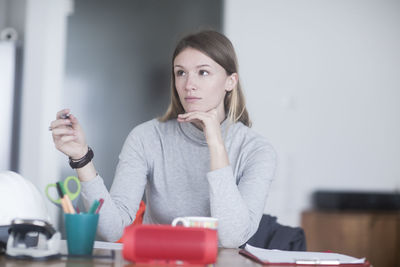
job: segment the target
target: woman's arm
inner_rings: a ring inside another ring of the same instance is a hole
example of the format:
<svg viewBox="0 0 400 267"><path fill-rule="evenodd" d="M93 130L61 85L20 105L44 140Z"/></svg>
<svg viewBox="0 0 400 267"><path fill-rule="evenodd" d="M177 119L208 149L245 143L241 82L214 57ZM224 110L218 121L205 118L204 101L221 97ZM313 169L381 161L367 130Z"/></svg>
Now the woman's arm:
<svg viewBox="0 0 400 267"><path fill-rule="evenodd" d="M206 175L209 182L211 215L219 219L219 225L218 230L220 243L224 247L237 247L245 243L256 231L263 212L267 195L269 190L269 186L274 174L276 162L276 158L275 153L271 146L262 140L258 140L249 145L248 151L244 153L246 164L238 185L236 183L236 178L230 165L228 155L221 134L220 124L217 118L215 109L209 112L189 112L178 116L178 121L183 122L193 122L199 124L203 129L210 152L210 172Z"/></svg>
<svg viewBox="0 0 400 267"><path fill-rule="evenodd" d="M125 171L126 163L120 161L118 165L117 170L113 183L109 193L103 181L102 177L98 176L88 182L82 182L82 190L81 196L86 209L87 211L94 200L102 198L105 200L100 213L98 228L98 234L102 239L110 242L114 242L120 239L122 236L124 228L133 222L144 192L145 182L140 182L140 179L135 179L131 176L124 177L124 175L120 173Z"/></svg>
<svg viewBox="0 0 400 267"><path fill-rule="evenodd" d="M146 182L147 165L143 155L143 148L139 138L136 137L133 130L126 140L120 155L120 159L117 168L112 187L109 193L101 177L97 173L92 161L83 167L76 169L82 186L81 196L85 207L88 211L94 200L104 198L104 203L100 212L98 231L99 235L104 239L108 241L116 241L121 238L124 227L132 223L134 219L143 195L144 189ZM65 109L57 113L57 119L51 123L50 129L52 130L54 142L57 149L73 159L81 159L88 151L83 131L76 117L74 117L71 113L67 119L62 119L63 115L69 113L69 109Z"/></svg>
<svg viewBox="0 0 400 267"><path fill-rule="evenodd" d="M231 247L236 248L244 243L257 231L259 223L263 213L270 185L274 175L276 164L276 156L274 151L270 145L262 142L255 142L241 152L242 166L240 173L234 173L232 165L218 170L212 171L207 174L207 178L209 183L211 215L219 219L218 233L220 242L223 247ZM235 183L239 180L238 184Z"/></svg>
<svg viewBox="0 0 400 267"><path fill-rule="evenodd" d="M95 199L104 198L104 203L100 212L98 232L102 239L113 242L119 240L123 233L124 228L129 225L134 221L140 202L142 199L147 180L148 166L144 151L143 145L140 138L137 133L137 127L128 136L122 148L114 179L109 193L105 186L102 178L98 176L94 179L87 182L82 182L82 196L87 210Z"/></svg>

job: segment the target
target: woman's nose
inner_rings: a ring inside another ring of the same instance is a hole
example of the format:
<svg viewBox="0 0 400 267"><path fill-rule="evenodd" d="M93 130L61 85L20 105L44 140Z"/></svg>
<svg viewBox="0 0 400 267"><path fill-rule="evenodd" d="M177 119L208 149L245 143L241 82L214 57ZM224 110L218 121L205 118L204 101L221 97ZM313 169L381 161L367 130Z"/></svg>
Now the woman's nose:
<svg viewBox="0 0 400 267"><path fill-rule="evenodd" d="M185 90L189 91L194 90L198 89L197 88L197 84L195 75L191 74L193 73L188 73L185 86Z"/></svg>

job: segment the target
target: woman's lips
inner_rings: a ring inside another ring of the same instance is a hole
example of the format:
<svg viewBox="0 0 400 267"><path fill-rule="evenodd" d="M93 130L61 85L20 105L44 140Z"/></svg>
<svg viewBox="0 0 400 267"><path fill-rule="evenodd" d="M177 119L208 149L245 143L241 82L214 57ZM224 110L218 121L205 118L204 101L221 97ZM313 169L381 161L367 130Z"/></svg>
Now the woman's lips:
<svg viewBox="0 0 400 267"><path fill-rule="evenodd" d="M201 99L202 98L196 97L185 97L185 101L189 103L192 103L197 101Z"/></svg>

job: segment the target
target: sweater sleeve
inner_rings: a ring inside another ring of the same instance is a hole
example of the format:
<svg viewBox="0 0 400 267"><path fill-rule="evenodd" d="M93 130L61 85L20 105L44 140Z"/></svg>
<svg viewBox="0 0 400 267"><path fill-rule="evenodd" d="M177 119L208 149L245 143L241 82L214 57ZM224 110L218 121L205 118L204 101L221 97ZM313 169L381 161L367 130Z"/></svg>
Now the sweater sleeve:
<svg viewBox="0 0 400 267"><path fill-rule="evenodd" d="M264 208L270 185L274 175L276 164L276 154L270 145L267 144L254 150L246 157L245 165L237 184L231 166L212 171L207 174L210 191L210 203L211 215L219 219L218 233L220 245L224 247L232 248L236 248L245 243L257 230Z"/></svg>
<svg viewBox="0 0 400 267"><path fill-rule="evenodd" d="M82 182L82 200L87 210L95 199L103 198L104 202L100 214L98 228L98 233L101 238L107 241L116 241L120 239L123 233L124 228L132 223L134 219L144 192L147 179L147 162L144 156L143 145L135 134L133 130L126 140L119 157L119 162L116 171L112 186L109 193L105 186L103 180L99 175L91 181L86 182Z"/></svg>

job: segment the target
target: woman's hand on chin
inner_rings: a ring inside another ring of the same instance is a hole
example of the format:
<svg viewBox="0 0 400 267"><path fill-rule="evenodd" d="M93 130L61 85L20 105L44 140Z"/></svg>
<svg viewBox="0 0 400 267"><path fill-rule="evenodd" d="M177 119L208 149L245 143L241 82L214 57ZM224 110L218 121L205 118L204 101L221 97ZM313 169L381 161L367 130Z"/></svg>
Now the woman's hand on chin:
<svg viewBox="0 0 400 267"><path fill-rule="evenodd" d="M207 112L196 111L178 115L178 122L190 122L194 123L202 128L205 135L210 152L210 167L211 171L223 168L229 165L229 160L221 134L220 119L219 120L217 109L213 109Z"/></svg>
<svg viewBox="0 0 400 267"><path fill-rule="evenodd" d="M212 109L206 112L198 111L189 112L183 114L179 114L177 118L178 122L190 122L203 129L207 142L209 146L218 145L223 145L223 141L221 135L220 121L219 120L217 109Z"/></svg>

